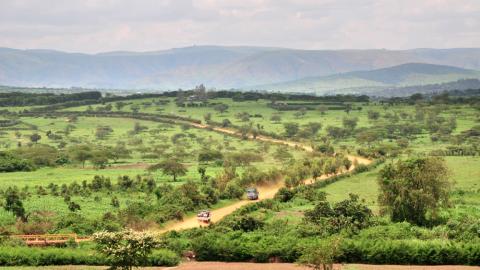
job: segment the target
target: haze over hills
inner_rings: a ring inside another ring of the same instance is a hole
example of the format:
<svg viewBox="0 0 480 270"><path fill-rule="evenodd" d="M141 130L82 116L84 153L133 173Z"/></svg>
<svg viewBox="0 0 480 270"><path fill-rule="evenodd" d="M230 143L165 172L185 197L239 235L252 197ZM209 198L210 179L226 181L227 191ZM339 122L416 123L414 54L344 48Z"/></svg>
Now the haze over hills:
<svg viewBox="0 0 480 270"><path fill-rule="evenodd" d="M362 93L367 92L374 93L376 89L379 90L396 87L417 86L444 83L460 80L468 78L471 79L480 78L480 71L472 70L449 66L419 63L408 63L391 67L371 70L367 71L355 71L327 76L309 77L297 80L269 85L254 86L252 89L260 89L281 91L308 92L323 93L335 91L337 92Z"/></svg>
<svg viewBox="0 0 480 270"><path fill-rule="evenodd" d="M195 46L191 47L150 52L109 52L96 54L69 53L50 50L23 50L0 48L0 85L27 86L70 87L168 90L182 88L190 88L202 83L210 87L226 89L230 88L287 91L306 91L320 93L330 90L343 90L351 88L405 86L420 84L440 83L470 78L479 78L480 62L480 49L428 49L394 50L299 50L278 48L258 47Z"/></svg>

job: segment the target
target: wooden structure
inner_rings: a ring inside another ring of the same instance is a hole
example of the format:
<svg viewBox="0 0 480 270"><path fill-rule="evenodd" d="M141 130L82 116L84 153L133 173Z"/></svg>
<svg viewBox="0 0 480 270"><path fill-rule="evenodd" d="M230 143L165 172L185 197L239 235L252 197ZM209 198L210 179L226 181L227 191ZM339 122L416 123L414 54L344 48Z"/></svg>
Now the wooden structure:
<svg viewBox="0 0 480 270"><path fill-rule="evenodd" d="M74 234L46 234L42 235L11 235L12 238L16 238L21 239L29 246L37 246L58 245L62 245L69 241L74 241L77 243L86 241L90 241L92 239L89 237L81 237Z"/></svg>

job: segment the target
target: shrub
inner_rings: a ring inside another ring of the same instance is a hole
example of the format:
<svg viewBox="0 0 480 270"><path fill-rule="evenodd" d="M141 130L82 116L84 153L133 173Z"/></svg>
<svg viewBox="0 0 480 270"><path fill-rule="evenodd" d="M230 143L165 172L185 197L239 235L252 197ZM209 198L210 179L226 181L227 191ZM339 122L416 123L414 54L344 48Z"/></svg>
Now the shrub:
<svg viewBox="0 0 480 270"><path fill-rule="evenodd" d="M101 232L93 234L93 238L97 245L97 249L109 259L109 263L112 267L112 269L120 268L130 270L134 266L142 266L148 264L148 256L157 245L159 244L152 234L141 232L135 232L131 230L126 230L121 232Z"/></svg>
<svg viewBox="0 0 480 270"><path fill-rule="evenodd" d="M26 171L33 171L35 168L32 163L27 160L23 159L20 158L16 156L6 152L0 152L0 172L5 172Z"/></svg>

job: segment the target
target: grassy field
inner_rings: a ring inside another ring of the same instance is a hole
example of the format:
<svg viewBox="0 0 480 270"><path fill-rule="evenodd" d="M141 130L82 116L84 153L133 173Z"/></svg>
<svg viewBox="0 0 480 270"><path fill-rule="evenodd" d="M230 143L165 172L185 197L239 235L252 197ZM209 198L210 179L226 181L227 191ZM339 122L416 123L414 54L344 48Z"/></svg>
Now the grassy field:
<svg viewBox="0 0 480 270"><path fill-rule="evenodd" d="M295 116L295 111L279 111L269 107L270 100L246 101L236 102L226 98L219 98L211 101L215 103L220 103L228 105L228 110L223 113L218 112L212 107L177 107L173 98L162 98L169 101L164 105L151 105L147 107L143 106L144 103L150 103L161 99L141 99L129 101L129 105L124 107L119 111L132 112L131 107L136 106L140 107L139 112L150 113L154 114L157 113L178 115L190 117L194 119L202 120L206 114L210 113L213 120L219 122L226 118L236 125L242 125L246 123L236 117L237 114L246 112L251 115L250 120L254 125L261 124L267 131L280 132L284 132L282 123L291 122L296 122L300 124L304 124L310 122L320 122L324 127L329 126L341 126L343 117L359 117L358 127L367 127L372 126L372 122L368 118L368 111L377 111L383 114L388 112L394 114L406 113L410 115L414 114L415 110L415 106L403 105L388 106L373 102L369 103L351 103L353 110L348 113L342 110L328 110L323 114L318 110L308 110L304 116L299 117ZM456 132L460 132L474 125L477 114L471 107L462 105L446 107L439 115L444 116L457 115L457 127ZM67 111L85 111L89 106L81 106L72 108L64 109ZM281 121L277 123L271 120L272 115L277 115L281 115ZM94 109L104 105L93 105L89 107ZM118 111L114 105L112 111ZM354 110L360 106L362 110ZM295 101L288 101L294 105Z"/></svg>
<svg viewBox="0 0 480 270"><path fill-rule="evenodd" d="M120 119L85 117L81 117L74 123L70 123L65 119L60 119L23 117L22 122L39 127L35 130L20 131L21 137L17 137L14 130L6 130L3 138L4 150L15 149L18 142L26 146L29 142L29 136L34 133L39 133L42 137L39 143L55 146L59 144L60 140L51 140L45 134L49 131L63 135L67 146L82 143L91 143L101 146L113 146L124 143L132 152L131 158L122 159L103 170L94 169L88 161L85 168L77 164L53 168L49 167L44 167L32 172L0 173L0 181L4 186L15 185L22 186L27 185L31 186L52 183L61 184L76 181L90 180L94 175L103 175L114 179L118 176L123 175L135 176L140 175L146 175L153 176L157 181L170 182L170 177L162 175L161 172L146 172L146 167L150 164L157 163L160 159L143 157L146 151L157 145L165 145L168 149L166 154L175 150L177 145L170 138L180 134L184 138L186 149L185 157L183 159L188 168L188 173L181 180L198 180L197 166L198 168L197 156L200 150L205 147L210 147L229 152L244 151L261 151L264 157L264 161L255 163L258 168L266 169L282 165L270 155L278 146L273 145L265 151L262 143L246 140L242 140L214 132L193 128L184 130L179 126L125 118ZM96 139L95 130L97 126L110 126L114 131L104 139ZM148 129L138 134L130 134L136 123ZM212 165L206 172L210 175L214 175L221 169ZM63 131L69 125L75 126L67 137ZM293 155L303 155L300 151L291 150Z"/></svg>
<svg viewBox="0 0 480 270"><path fill-rule="evenodd" d="M442 116L435 132L425 117L425 121L416 119L416 107L405 103L388 106L376 101L368 103L348 103L352 109L348 112L342 109L347 103L337 102L337 109L331 109L323 113L317 108L321 103L302 100L288 100L289 104L314 108L303 113L296 111L282 111L272 108L269 100L235 102L228 98L210 99L207 106L177 107L174 97L123 100L124 105L119 111L132 113L122 118L102 116L48 117L46 113L7 115L0 117L0 150L25 159L25 153L43 147L56 149L54 165L38 165L34 171L0 172L0 188L2 200L0 211L0 228L7 233L62 233L73 232L87 236L99 230L117 230L127 227L139 230L159 230L196 214L199 210L224 208L245 204L245 188L266 182L281 179L293 185L311 177L318 167L324 173L338 172L347 167L343 154L360 155L374 159L386 159L387 163L413 156L426 156L433 150L445 150L448 146L463 147L476 145L457 141L464 138L457 135L478 125L480 117L474 106L426 104L422 110ZM319 198L308 197L300 191L285 203L275 202L252 212L253 219L234 219L232 225L218 223L219 230L199 230L188 236L172 233L173 247L183 250L192 247L187 242L206 233L217 234L217 239L251 234L247 241L259 251L268 250L281 241L296 242L300 238L315 237L318 232L298 225L305 225L304 212L313 208ZM480 156L446 156L445 160L451 172L450 179L455 182L450 198L455 207L443 211L456 221L459 216L480 217ZM316 150L311 152L256 140L243 140L238 137L186 125L186 121L169 124L160 122L159 114L186 117L204 122L207 114L215 123L228 119L234 124L273 133L289 141L297 141ZM377 177L384 164L376 168L341 179L319 189L326 193L328 202L335 203L347 199L350 193L357 194L375 214L379 214ZM159 170L151 172L147 167L163 161L178 161L177 166L185 166L186 173L173 182L173 177ZM93 156L120 147L131 153L120 158L109 157L105 168L99 168ZM70 112L101 111L110 104L112 113L118 111L116 102L63 109ZM13 209L6 210L13 193L25 209L26 216L15 218ZM372 130L387 131L393 125L393 132L367 143L358 136ZM198 162L199 153L220 151L223 157L207 163ZM85 164L75 158L75 147L88 146L90 155ZM231 158L235 153L262 157L246 165ZM298 123L301 130L289 138L285 134L284 123ZM320 123L322 127L318 134L302 135L309 123ZM157 118L150 121L134 119L137 108L140 113L156 114ZM453 116L456 120L454 128L438 139L438 135ZM107 177L112 184L95 187L93 180L97 176ZM428 240L439 240L438 231L422 228ZM327 127L343 127L343 135L335 136L327 131ZM345 118L358 118L355 126L349 129L344 123ZM402 135L402 129L415 124L413 135ZM222 113L215 110L215 104L228 104L228 109ZM383 227L389 218L375 216L376 221ZM19 112L33 107L10 107L10 111ZM122 183L120 176L129 176L130 183ZM227 218L236 218L231 209L226 212ZM378 119L372 119L371 111L380 113ZM275 192L282 184L278 183L270 186ZM36 142L31 137L38 133L42 138ZM277 227L277 220L286 222L284 227ZM399 230L405 225L389 223ZM63 163L56 161L66 156L68 160ZM368 151L382 148L371 156ZM102 136L98 131L111 130ZM203 177L200 168L207 168ZM399 138L407 140L407 144L400 142ZM282 230L291 230L283 236Z"/></svg>
<svg viewBox="0 0 480 270"><path fill-rule="evenodd" d="M172 141L173 136L182 135L187 149L183 162L188 166L188 171L178 184L188 180L198 180L198 164L196 160L199 150L206 146L226 151L249 151L262 153L265 161L253 163L259 169L265 169L283 166L271 156L278 146L271 146L267 149L263 149L263 144L241 140L214 132L192 128L184 129L180 126L126 118L86 117L79 117L74 123L65 118L21 117L22 125L28 129L18 131L7 128L2 128L0 147L4 150L15 149L17 144L28 145L30 134L37 133L43 136L39 143L58 147L61 142L65 142L67 146L83 143L105 146L113 146L124 143L132 153L130 158L124 158L102 170L95 169L88 161L84 169L78 163L59 167L44 167L32 172L0 173L0 183L4 186L15 185L21 187L25 186L46 185L50 183L65 184L91 180L96 174L111 178L113 182L120 175L153 177L157 183L171 182L171 178L159 172L146 172L146 167L159 159L145 157L146 151L155 146L164 144L169 150L165 153L174 153L177 144ZM132 112L132 107L138 107L140 112L155 114L159 113L186 116L196 119L203 120L205 114L211 114L212 120L220 122L224 119L229 119L236 125L243 125L247 123L235 116L241 113L249 112L250 116L248 123L253 126L261 125L264 130L282 134L284 130L283 123L294 122L301 125L311 122L321 123L323 127L318 136L326 135L325 126L342 126L343 117L358 117L358 128L374 126L376 122L368 119L368 111L376 111L382 114L390 113L414 115L415 111L414 106L400 105L387 107L379 103L372 102L368 104L352 103L353 110L348 113L342 110L330 110L323 114L317 110L309 110L302 117L295 116L295 111L278 111L269 107L267 100L235 102L231 99L224 98L211 100L214 104L222 103L228 105L228 110L223 113L216 112L213 107L178 107L172 98L150 98L125 101L126 105L120 111ZM346 197L348 193L356 193L366 200L373 209L377 209L376 201L377 191L375 181L379 169L330 185L325 189L331 200L338 201ZM449 165L455 169L456 188L467 190L474 187L478 175L470 169L479 164L477 158L447 158ZM475 125L478 115L472 108L464 105L447 106L440 114L445 117L456 116L457 124L454 135ZM410 148L413 152L424 153L446 146L445 142L432 142L427 132L410 139ZM336 147L342 145L352 151L360 145L351 137L334 143ZM97 126L109 126L113 130L106 138L100 139L95 136ZM64 109L70 111L82 111L107 105L82 106ZM223 168L210 165L206 174L214 176ZM142 132L132 134L135 124L146 127ZM58 134L64 139L50 139L46 136L47 132ZM280 115L281 121L275 122L270 119L274 115ZM20 111L29 107L10 107L9 110ZM290 150L295 157L303 156L301 152ZM113 101L111 111L118 111ZM407 118L398 120L406 123L411 121ZM380 122L389 120L380 118ZM293 104L299 101L288 101ZM362 106L361 110L354 109ZM69 129L68 135L64 132Z"/></svg>
<svg viewBox="0 0 480 270"><path fill-rule="evenodd" d="M480 157L446 157L445 160L451 172L450 180L454 183L452 190L452 201L459 212L480 216L480 169ZM358 174L353 176L331 184L322 189L327 195L327 199L331 202L338 202L349 198L349 193L356 194L365 201L365 204L375 212L378 213L379 209L379 205L377 200L379 193L377 181L378 173L383 167L380 167L368 172ZM313 205L305 204L295 204L277 214L282 217L287 216L293 220L299 220L298 213L306 209L311 209Z"/></svg>

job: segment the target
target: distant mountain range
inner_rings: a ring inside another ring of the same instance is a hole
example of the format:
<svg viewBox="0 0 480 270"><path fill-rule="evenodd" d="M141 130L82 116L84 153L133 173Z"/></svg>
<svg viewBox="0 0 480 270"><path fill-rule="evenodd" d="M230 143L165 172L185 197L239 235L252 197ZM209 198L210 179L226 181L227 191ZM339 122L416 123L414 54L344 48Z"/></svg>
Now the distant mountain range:
<svg viewBox="0 0 480 270"><path fill-rule="evenodd" d="M472 70L449 66L418 63L408 63L386 68L376 69L368 71L357 71L327 76L312 77L286 82L268 85L264 85L251 87L260 89L280 91L308 92L323 93L341 92L350 93L363 93L367 92L372 93L386 89L437 84L466 79L475 79L480 78L480 71Z"/></svg>
<svg viewBox="0 0 480 270"><path fill-rule="evenodd" d="M320 93L341 92L362 92L374 89L380 90L395 87L441 83L459 80L480 78L480 49L423 49L401 50L299 50L278 48L254 47L196 46L152 52L112 52L96 54L69 53L49 50L23 50L0 48L0 85L27 86L103 88L122 89L146 89L171 90L180 88L189 89L201 83L219 89L245 89Z"/></svg>

